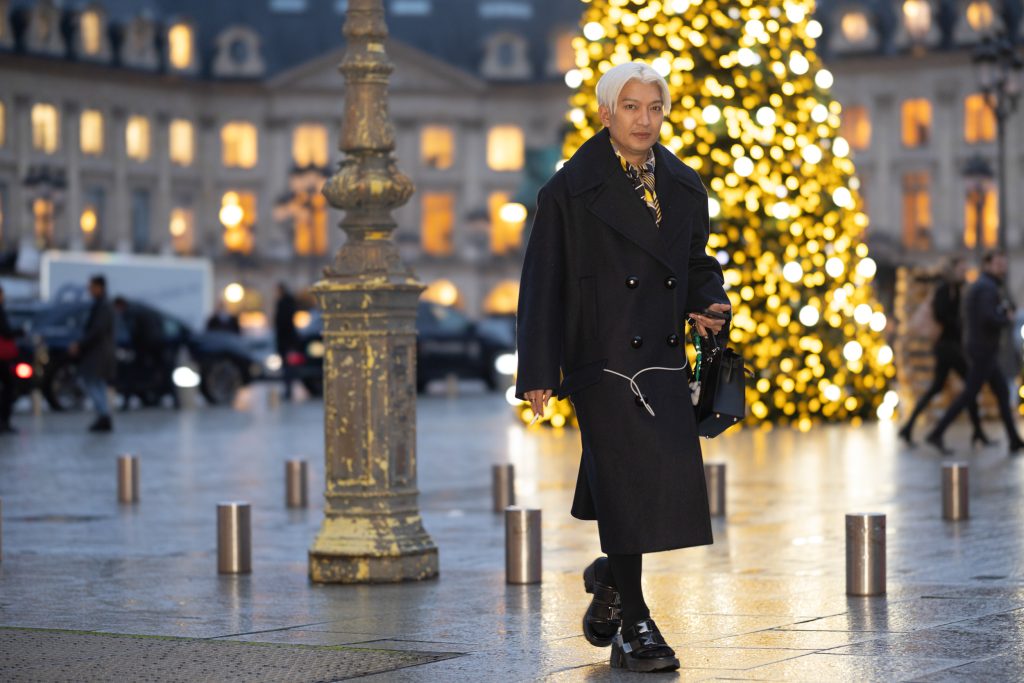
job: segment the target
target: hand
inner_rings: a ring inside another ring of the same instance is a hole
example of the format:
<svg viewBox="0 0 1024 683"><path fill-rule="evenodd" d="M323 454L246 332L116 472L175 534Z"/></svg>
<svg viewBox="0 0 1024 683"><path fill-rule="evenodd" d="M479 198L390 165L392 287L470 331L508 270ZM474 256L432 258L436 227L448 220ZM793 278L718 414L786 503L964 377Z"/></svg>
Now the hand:
<svg viewBox="0 0 1024 683"><path fill-rule="evenodd" d="M532 390L524 393L525 398L530 402L531 408L535 415L543 415L547 403L553 395L553 390Z"/></svg>
<svg viewBox="0 0 1024 683"><path fill-rule="evenodd" d="M68 351L69 355L73 357L77 357L79 353L80 348L78 342L73 342L68 346Z"/></svg>
<svg viewBox="0 0 1024 683"><path fill-rule="evenodd" d="M706 338L709 330L716 335L724 328L726 321L700 315L699 313L691 313L690 317L694 324L700 336ZM708 305L707 310L716 311L725 313L731 310L731 304L716 303Z"/></svg>

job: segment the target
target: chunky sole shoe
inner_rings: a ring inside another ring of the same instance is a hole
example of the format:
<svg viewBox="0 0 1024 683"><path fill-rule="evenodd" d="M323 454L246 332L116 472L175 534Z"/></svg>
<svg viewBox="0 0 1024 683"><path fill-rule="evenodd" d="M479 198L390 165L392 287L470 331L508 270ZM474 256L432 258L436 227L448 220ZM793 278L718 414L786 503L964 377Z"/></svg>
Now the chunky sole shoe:
<svg viewBox="0 0 1024 683"><path fill-rule="evenodd" d="M647 673L676 671L680 665L678 658L674 656L650 658L643 658L624 651L618 635L613 640L610 661L611 668L623 668L632 672Z"/></svg>
<svg viewBox="0 0 1024 683"><path fill-rule="evenodd" d="M674 652L667 644L653 620L646 618L622 629L613 639L610 661L611 668L623 668L630 671L643 673L652 672L674 671L681 665Z"/></svg>
<svg viewBox="0 0 1024 683"><path fill-rule="evenodd" d="M582 619L582 628L584 636L589 643L597 647L606 647L612 644L612 640L616 635L621 624L619 594L615 588L598 582L596 578L596 560L585 569L583 573L585 592L594 596ZM602 632L612 631L609 635L603 635L596 632L594 626L599 627Z"/></svg>

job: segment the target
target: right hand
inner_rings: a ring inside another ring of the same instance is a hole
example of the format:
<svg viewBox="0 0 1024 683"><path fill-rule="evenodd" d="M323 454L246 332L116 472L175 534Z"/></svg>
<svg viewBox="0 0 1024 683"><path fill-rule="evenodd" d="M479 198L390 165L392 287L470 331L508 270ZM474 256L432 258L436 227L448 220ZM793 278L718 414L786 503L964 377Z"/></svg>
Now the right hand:
<svg viewBox="0 0 1024 683"><path fill-rule="evenodd" d="M553 395L553 390L549 389L545 390L533 390L524 392L524 397L530 403L532 411L536 415L543 415L545 407L547 403Z"/></svg>

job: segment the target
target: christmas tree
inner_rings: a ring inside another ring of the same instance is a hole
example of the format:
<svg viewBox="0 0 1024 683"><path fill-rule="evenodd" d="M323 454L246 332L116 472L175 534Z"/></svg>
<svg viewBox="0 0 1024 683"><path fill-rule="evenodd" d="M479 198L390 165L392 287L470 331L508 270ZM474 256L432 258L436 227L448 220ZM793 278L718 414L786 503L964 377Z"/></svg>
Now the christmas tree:
<svg viewBox="0 0 1024 683"><path fill-rule="evenodd" d="M813 48L822 28L812 17L813 1L800 0L772 3L747 0L589 0L582 16L583 36L576 39L577 68L565 77L575 89L567 119L575 126L565 144L566 157L600 129L595 88L600 76L611 67L629 61L646 61L667 78L672 94L671 110L661 132L661 142L700 174L708 188L712 231L708 248L721 261L734 313L729 342L743 354L756 374L747 391L751 416L763 425L790 424L807 431L815 420L860 422L867 417L891 418L896 402L896 392L886 392L887 380L894 376L893 351L882 338L888 322L870 287L876 268L862 239L869 222L862 209L849 144L839 134L841 107L830 95L832 76L821 64Z"/></svg>

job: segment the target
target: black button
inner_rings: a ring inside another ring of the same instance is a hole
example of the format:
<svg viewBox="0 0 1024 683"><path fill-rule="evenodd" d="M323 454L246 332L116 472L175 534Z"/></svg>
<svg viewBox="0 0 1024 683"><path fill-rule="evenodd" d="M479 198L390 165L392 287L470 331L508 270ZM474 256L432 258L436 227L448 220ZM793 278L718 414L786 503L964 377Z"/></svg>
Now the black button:
<svg viewBox="0 0 1024 683"><path fill-rule="evenodd" d="M673 289L677 286L678 282L677 278L673 276L668 276L665 280L664 284L667 289Z"/></svg>
<svg viewBox="0 0 1024 683"><path fill-rule="evenodd" d="M667 344L672 347L678 346L679 342L679 337L675 334L670 334L666 340Z"/></svg>
<svg viewBox="0 0 1024 683"><path fill-rule="evenodd" d="M631 341L631 347L635 349L639 349L643 344L643 338L640 336L634 336Z"/></svg>
<svg viewBox="0 0 1024 683"><path fill-rule="evenodd" d="M626 283L627 288L632 289L636 289L639 285L640 282L638 277L634 276L631 276L626 279L625 285Z"/></svg>

